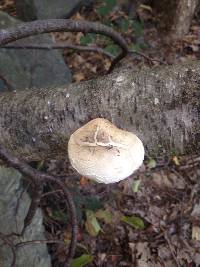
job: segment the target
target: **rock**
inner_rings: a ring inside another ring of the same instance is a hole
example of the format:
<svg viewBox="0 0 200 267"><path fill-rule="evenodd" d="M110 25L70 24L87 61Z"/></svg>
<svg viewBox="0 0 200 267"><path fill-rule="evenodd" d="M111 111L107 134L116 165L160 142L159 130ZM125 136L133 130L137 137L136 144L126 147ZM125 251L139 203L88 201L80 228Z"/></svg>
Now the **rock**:
<svg viewBox="0 0 200 267"><path fill-rule="evenodd" d="M20 232L23 227L23 221L25 217L30 204L30 198L26 192L23 192L22 179L21 174L12 168L0 167L0 233L6 234L10 234L12 232ZM28 245L24 246L17 250L16 259L16 263L15 267L25 267L29 266L36 267L50 267L51 265L50 257L47 250L46 244L38 244L36 245ZM30 226L26 230L23 238L12 237L12 240L14 243L31 240L45 239L44 235L44 231L42 223L42 214L40 209L38 209ZM3 242L0 238L0 267L7 267L12 265L13 255L11 249L5 244L2 245ZM19 205L17 210L16 208L17 204L19 199Z"/></svg>
<svg viewBox="0 0 200 267"><path fill-rule="evenodd" d="M89 5L92 1L92 0L57 0L58 1L52 0L17 0L16 2L17 14L19 18L25 21L36 20L36 19L63 18L67 18L69 17L78 10L81 6L85 5Z"/></svg>
<svg viewBox="0 0 200 267"><path fill-rule="evenodd" d="M71 75L70 71L66 65L62 56L60 52L56 50L50 50L26 49L20 50L14 49L10 50L6 49L0 49L0 77L3 76L15 90L34 88L39 88L46 87L44 88L53 87L64 86L71 82ZM17 41L17 43L47 43L51 44L52 40L49 35L45 34L45 35L36 36L27 38ZM6 13L0 12L0 28L6 28L17 24L21 21L15 19L11 17ZM4 81L0 78L0 91L4 91L8 89Z"/></svg>

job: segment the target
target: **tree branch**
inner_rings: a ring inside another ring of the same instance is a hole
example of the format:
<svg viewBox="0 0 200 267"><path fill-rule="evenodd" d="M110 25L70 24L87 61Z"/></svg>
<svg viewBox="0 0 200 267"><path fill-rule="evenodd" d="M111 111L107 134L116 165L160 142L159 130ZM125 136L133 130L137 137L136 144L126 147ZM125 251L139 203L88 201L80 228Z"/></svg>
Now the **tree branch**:
<svg viewBox="0 0 200 267"><path fill-rule="evenodd" d="M37 49L42 50L61 49L66 49L78 50L84 52L94 52L102 54L112 59L114 58L114 55L110 53L99 47L92 46L88 46L76 45L65 42L58 42L54 44L43 43L39 44L30 43L10 44L3 46L0 47L0 48L9 49ZM144 58L148 61L150 62L154 62L155 61L160 63L161 64L167 65L166 63L160 60L153 58L152 58L141 52L130 50L129 49L128 53L138 55Z"/></svg>
<svg viewBox="0 0 200 267"><path fill-rule="evenodd" d="M53 44L43 43L39 44L29 43L11 44L5 45L6 46L1 46L0 48L9 49L36 49L43 50L60 49L66 49L78 50L84 52L94 52L102 54L112 59L114 58L113 54L110 53L99 47L93 46L88 46L76 45L65 42L60 42Z"/></svg>
<svg viewBox="0 0 200 267"><path fill-rule="evenodd" d="M200 95L199 87L200 81L200 63L198 61L180 65L164 66L159 66L151 69L147 68L139 71L133 70L119 69L115 72L109 75L85 82L71 84L66 87L60 88L10 92L0 94L0 144L4 145L7 150L28 160L37 160L49 158L67 158L67 145L70 134L79 127L91 119L98 117L103 117L108 119L118 126L133 132L137 134L142 140L146 148L146 153L153 155L175 153L198 152L200 148L199 138L200 126L199 119L200 101L199 103Z"/></svg>
<svg viewBox="0 0 200 267"><path fill-rule="evenodd" d="M143 53L129 50L128 46L125 39L118 33L111 28L96 22L81 21L77 21L68 19L50 19L48 20L39 20L31 22L27 22L19 25L13 28L6 29L0 30L0 48L13 49L13 48L18 49L59 49L68 48L77 50L84 51L96 52L101 53L109 57L114 59L111 64L109 71L110 73L119 61L125 57L129 53L136 54L141 56L151 62L156 61L162 64L166 64L163 62L149 57ZM109 37L117 44L122 48L122 52L116 57L102 49L97 47L91 47L75 45L70 44L66 43L51 44L23 44L5 45L7 44L23 38L43 33L54 32L61 32L63 31L78 32L82 32L86 33L90 32L104 35Z"/></svg>
<svg viewBox="0 0 200 267"><path fill-rule="evenodd" d="M122 36L111 28L99 23L95 22L81 21L77 21L69 19L49 19L47 20L40 20L24 23L21 24L12 28L0 30L0 45L8 44L8 43L27 37L44 33L55 32L68 32L66 31L75 32L92 33L101 34L110 37L114 42L120 46L122 50L127 51L128 49L126 42Z"/></svg>
<svg viewBox="0 0 200 267"><path fill-rule="evenodd" d="M117 44L121 47L122 51L114 60L111 66L112 70L116 64L128 53L128 47L123 37L118 33L111 28L96 22L81 21L77 21L69 19L50 19L48 20L40 20L24 23L21 24L12 28L0 30L0 46L27 37L44 33L55 32L68 32L66 31L75 32L92 33L101 34L109 37Z"/></svg>

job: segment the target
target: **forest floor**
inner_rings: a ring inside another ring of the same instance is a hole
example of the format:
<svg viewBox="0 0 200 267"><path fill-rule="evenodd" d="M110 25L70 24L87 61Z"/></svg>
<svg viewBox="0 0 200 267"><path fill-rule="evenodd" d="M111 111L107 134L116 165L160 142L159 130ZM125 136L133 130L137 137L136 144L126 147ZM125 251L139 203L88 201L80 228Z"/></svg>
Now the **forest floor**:
<svg viewBox="0 0 200 267"><path fill-rule="evenodd" d="M174 154L166 158L146 158L144 164L137 173L117 184L107 186L91 182L83 177L70 180L70 188L73 193L77 209L79 224L78 244L75 257L84 256L88 264L82 266L115 267L125 266L134 267L200 267L200 159L200 155L192 155L179 156ZM147 5L139 5L133 14L128 14L126 7L117 6L109 12L102 15L101 5L97 4L90 8L84 8L73 16L74 19L95 21L99 21L113 27L121 33L134 51L142 53L158 61L151 61L137 54L133 54L124 59L120 64L127 67L152 67L160 64L158 60L168 64L172 64L189 60L200 59L200 24L198 15L194 19L190 31L183 39L169 43L163 40L162 36L157 29L158 19L151 7ZM65 49L63 52L65 59L73 74L73 80L77 82L95 78L107 72L111 63L109 58L100 54L92 52L81 52ZM51 239L56 238L64 239L67 244L70 240L70 226L63 201L56 194L50 198L44 198L41 204L44 214L44 223L46 227L46 236ZM67 41L71 43L93 46L97 44L115 55L118 51L116 46L106 38L89 34L85 35L81 33L56 33L52 34L55 41ZM54 267L61 266L65 259L66 249L61 243L49 246ZM46 163L46 167L49 172L63 175L67 166L53 161ZM6 1L3 10L15 15L14 1ZM45 194L49 192L50 188L46 188ZM67 185L70 179L66 178Z"/></svg>

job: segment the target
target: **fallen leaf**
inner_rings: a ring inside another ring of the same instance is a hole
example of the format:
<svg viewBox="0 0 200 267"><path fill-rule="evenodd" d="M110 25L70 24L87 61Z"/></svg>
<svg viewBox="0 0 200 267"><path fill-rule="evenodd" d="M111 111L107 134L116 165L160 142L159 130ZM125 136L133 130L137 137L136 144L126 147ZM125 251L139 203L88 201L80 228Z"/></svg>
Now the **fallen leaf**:
<svg viewBox="0 0 200 267"><path fill-rule="evenodd" d="M101 228L97 219L94 212L90 210L87 210L86 213L86 221L85 226L87 231L90 235L94 237L98 235L101 229Z"/></svg>
<svg viewBox="0 0 200 267"><path fill-rule="evenodd" d="M150 158L147 164L147 168L148 167L151 169L156 167L156 165L157 165L155 160L151 158Z"/></svg>
<svg viewBox="0 0 200 267"><path fill-rule="evenodd" d="M200 241L200 227L198 226L194 226L193 224L192 229L192 239L195 240Z"/></svg>
<svg viewBox="0 0 200 267"><path fill-rule="evenodd" d="M93 260L93 256L88 254L83 254L83 255L77 258L73 259L72 263L71 263L70 267L82 267L86 265L87 264L91 263Z"/></svg>
<svg viewBox="0 0 200 267"><path fill-rule="evenodd" d="M173 158L172 159L175 164L175 165L179 166L180 164L178 159L177 156L173 156Z"/></svg>
<svg viewBox="0 0 200 267"><path fill-rule="evenodd" d="M73 17L74 20L84 20L84 18L78 11Z"/></svg>
<svg viewBox="0 0 200 267"><path fill-rule="evenodd" d="M139 8L149 11L149 12L153 12L152 8L148 5L140 4Z"/></svg>
<svg viewBox="0 0 200 267"><path fill-rule="evenodd" d="M138 180L134 180L132 184L132 190L135 194L136 193L138 192L141 181L140 179L136 179Z"/></svg>
<svg viewBox="0 0 200 267"><path fill-rule="evenodd" d="M85 79L85 77L83 73L78 73L73 76L76 82L77 81L78 82Z"/></svg>
<svg viewBox="0 0 200 267"><path fill-rule="evenodd" d="M145 228L145 227L144 223L142 219L136 216L124 216L121 218L121 222L122 221L126 223L134 228L138 230L141 230Z"/></svg>
<svg viewBox="0 0 200 267"><path fill-rule="evenodd" d="M112 215L109 211L101 209L97 211L96 214L95 214L98 219L102 219L105 223L110 224L112 223L113 216Z"/></svg>
<svg viewBox="0 0 200 267"><path fill-rule="evenodd" d="M151 252L149 248L149 246L147 242L139 242L137 243L129 243L129 246L131 251L132 257L132 261L136 263L135 267L136 266L139 267L148 267L153 266L149 264L151 257Z"/></svg>

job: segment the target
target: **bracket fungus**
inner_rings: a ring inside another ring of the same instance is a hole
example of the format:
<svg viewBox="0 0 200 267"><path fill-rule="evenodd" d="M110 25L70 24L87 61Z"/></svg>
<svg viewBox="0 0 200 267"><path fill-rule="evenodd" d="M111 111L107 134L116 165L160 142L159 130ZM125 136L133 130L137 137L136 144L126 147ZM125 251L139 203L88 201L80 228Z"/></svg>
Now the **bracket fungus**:
<svg viewBox="0 0 200 267"><path fill-rule="evenodd" d="M68 151L69 159L74 169L75 169L82 175L98 182L108 184L117 182L126 178L139 168L143 162L144 158L144 148L140 139L132 133L118 128L106 119L100 118L92 120L74 132L70 137L68 145Z"/></svg>

